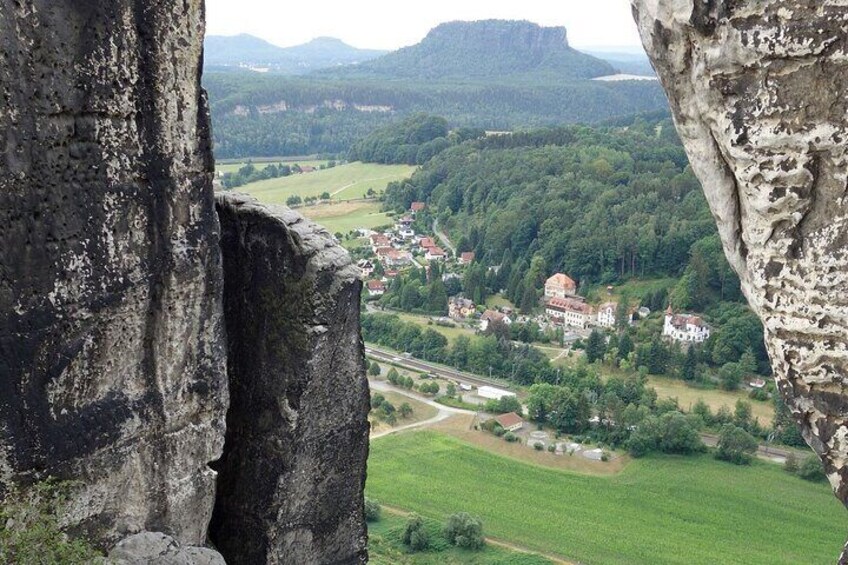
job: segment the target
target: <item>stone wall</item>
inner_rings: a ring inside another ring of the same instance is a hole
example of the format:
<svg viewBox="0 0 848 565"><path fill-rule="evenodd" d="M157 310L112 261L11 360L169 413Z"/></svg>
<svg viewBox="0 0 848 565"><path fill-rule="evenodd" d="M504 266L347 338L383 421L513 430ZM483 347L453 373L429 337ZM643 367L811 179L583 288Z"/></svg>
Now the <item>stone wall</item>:
<svg viewBox="0 0 848 565"><path fill-rule="evenodd" d="M369 395L364 363L364 347L359 333L361 280L348 255L325 230L285 207L264 207L248 196L222 193L217 200L221 220L225 283L225 313L229 345L228 368L231 398L224 457L217 466L220 473L217 500L211 533L216 546L230 563L306 564L315 563L357 563L366 561L363 495L368 444Z"/></svg>
<svg viewBox="0 0 848 565"><path fill-rule="evenodd" d="M80 481L81 489L68 522L79 523L104 544L128 532L160 529L187 543L203 544L212 508L215 476L207 465L222 454L227 396L218 223L214 209L208 115L198 79L204 27L203 1L0 0L0 484L27 484L50 475Z"/></svg>

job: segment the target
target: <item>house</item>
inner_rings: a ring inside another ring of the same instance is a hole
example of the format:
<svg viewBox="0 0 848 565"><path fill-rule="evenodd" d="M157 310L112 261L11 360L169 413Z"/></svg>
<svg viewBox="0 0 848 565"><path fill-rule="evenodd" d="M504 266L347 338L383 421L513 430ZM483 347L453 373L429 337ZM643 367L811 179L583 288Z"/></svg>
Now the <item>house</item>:
<svg viewBox="0 0 848 565"><path fill-rule="evenodd" d="M399 221L400 226L408 227L412 225L413 221L414 221L412 217L407 215L407 216L402 217Z"/></svg>
<svg viewBox="0 0 848 565"><path fill-rule="evenodd" d="M465 319L472 315L476 312L476 307L473 301L462 297L451 297L448 302L449 317L458 320Z"/></svg>
<svg viewBox="0 0 848 565"><path fill-rule="evenodd" d="M365 259L357 261L357 265L362 272L362 278L368 278L374 273L375 267L372 262Z"/></svg>
<svg viewBox="0 0 848 565"><path fill-rule="evenodd" d="M369 236L369 240L373 251L375 254L379 248L386 248L391 247L391 241L386 235L377 233Z"/></svg>
<svg viewBox="0 0 848 565"><path fill-rule="evenodd" d="M523 419L514 412L508 412L510 413L503 414L496 417L495 420L503 429L509 432L513 432L522 428L524 424Z"/></svg>
<svg viewBox="0 0 848 565"><path fill-rule="evenodd" d="M459 260L459 264L464 265L469 265L474 261L475 257L475 252L463 252L460 256Z"/></svg>
<svg viewBox="0 0 848 565"><path fill-rule="evenodd" d="M418 212L422 211L426 208L426 204L423 202L412 202L410 208L410 212L414 214Z"/></svg>
<svg viewBox="0 0 848 565"><path fill-rule="evenodd" d="M436 246L436 244L432 238L428 237L421 237L418 242L420 248L425 250Z"/></svg>
<svg viewBox="0 0 848 565"><path fill-rule="evenodd" d="M316 171L316 168L312 166L306 165L301 165L300 168L301 173L311 173Z"/></svg>
<svg viewBox="0 0 848 565"><path fill-rule="evenodd" d="M663 331L663 336L668 337L675 341L701 343L709 338L711 331L710 327L699 317L691 314L674 314L670 305L666 313Z"/></svg>
<svg viewBox="0 0 848 565"><path fill-rule="evenodd" d="M384 279L389 280L396 278L399 274L397 270L386 270L383 277Z"/></svg>
<svg viewBox="0 0 848 565"><path fill-rule="evenodd" d="M494 400L499 400L505 397L516 397L515 393L501 389L489 386L482 386L478 388L477 395L482 398Z"/></svg>
<svg viewBox="0 0 848 565"><path fill-rule="evenodd" d="M762 389L766 386L766 382L764 379L758 378L749 383L749 387L750 386L755 389Z"/></svg>
<svg viewBox="0 0 848 565"><path fill-rule="evenodd" d="M493 310L486 310L481 318L480 325L480 330L484 332L489 328L490 323L502 323L506 325L511 325L512 321L510 317L500 312Z"/></svg>
<svg viewBox="0 0 848 565"><path fill-rule="evenodd" d="M557 273L549 278L545 284L545 296L549 298L565 298L569 296L575 296L577 291L577 286L574 280L562 273Z"/></svg>
<svg viewBox="0 0 848 565"><path fill-rule="evenodd" d="M599 327L610 328L614 328L616 323L617 310L619 305L615 302L608 302L601 305L598 309L596 323ZM633 323L634 314L636 310L633 307L626 312L627 323L632 325Z"/></svg>
<svg viewBox="0 0 848 565"><path fill-rule="evenodd" d="M608 302L603 304L598 308L597 315L597 325L606 328L611 328L615 327L616 319L616 313L618 306L618 304L614 302Z"/></svg>
<svg viewBox="0 0 848 565"><path fill-rule="evenodd" d="M408 227L401 227L401 228L398 233L399 233L400 237L405 240L413 238L415 234L414 230Z"/></svg>
<svg viewBox="0 0 848 565"><path fill-rule="evenodd" d="M425 254L425 259L429 261L443 260L446 258L446 254L444 250L437 246L428 248Z"/></svg>
<svg viewBox="0 0 848 565"><path fill-rule="evenodd" d="M546 313L549 319L553 322L569 326L586 329L592 322L594 317L592 307L578 299L572 298L563 298L555 297L549 299L546 305Z"/></svg>
<svg viewBox="0 0 848 565"><path fill-rule="evenodd" d="M381 296L385 293L386 289L384 283L379 280L369 280L367 283L367 289L370 297L374 297Z"/></svg>
<svg viewBox="0 0 848 565"><path fill-rule="evenodd" d="M386 267L398 267L407 265L412 262L412 257L409 252L391 248L381 248L377 251L377 255Z"/></svg>

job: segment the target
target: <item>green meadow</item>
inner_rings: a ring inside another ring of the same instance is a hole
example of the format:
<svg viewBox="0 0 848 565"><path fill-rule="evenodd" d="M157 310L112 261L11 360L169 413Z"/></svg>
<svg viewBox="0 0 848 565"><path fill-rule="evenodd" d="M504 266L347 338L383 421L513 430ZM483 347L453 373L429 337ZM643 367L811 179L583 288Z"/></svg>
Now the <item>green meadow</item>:
<svg viewBox="0 0 848 565"><path fill-rule="evenodd" d="M368 466L367 494L382 502L438 520L463 510L482 517L487 535L584 564L786 564L833 564L844 542L848 522L843 506L836 500L827 484L806 482L783 471L780 466L758 461L750 466L736 466L715 460L708 455L692 457L658 456L635 460L617 475L602 477L544 468L501 457L435 432L417 431L374 439Z"/></svg>

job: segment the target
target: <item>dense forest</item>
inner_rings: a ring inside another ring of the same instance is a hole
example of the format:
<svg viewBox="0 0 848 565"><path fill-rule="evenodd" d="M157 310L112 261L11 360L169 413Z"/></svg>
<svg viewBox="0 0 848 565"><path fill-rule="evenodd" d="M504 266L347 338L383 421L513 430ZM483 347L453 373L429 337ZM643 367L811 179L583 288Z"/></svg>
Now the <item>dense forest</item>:
<svg viewBox="0 0 848 565"><path fill-rule="evenodd" d="M710 211L669 120L655 123L637 120L627 128L592 129L583 127L570 127L513 135L496 135L450 147L430 161L408 181L391 185L386 192L386 208L404 210L415 200L427 201L462 251L475 251L482 264L502 266L494 287L513 290L531 269L541 277L550 272L563 271L585 284L618 282L634 276L677 277L683 275L694 252L697 283L692 285L693 296L680 296L680 307L703 306L713 292L726 299L738 298L738 284L723 257ZM519 294L512 293L516 303L522 302Z"/></svg>
<svg viewBox="0 0 848 565"><path fill-rule="evenodd" d="M261 75L253 73L206 73L203 82L210 95L216 158L305 155L318 154L333 156L346 153L354 143L380 128L417 113L426 113L443 116L452 128L467 127L499 131L577 123L593 124L634 114L667 111L667 102L658 83L641 81L610 82L547 80L510 80L469 83L405 80L349 79L345 80Z"/></svg>

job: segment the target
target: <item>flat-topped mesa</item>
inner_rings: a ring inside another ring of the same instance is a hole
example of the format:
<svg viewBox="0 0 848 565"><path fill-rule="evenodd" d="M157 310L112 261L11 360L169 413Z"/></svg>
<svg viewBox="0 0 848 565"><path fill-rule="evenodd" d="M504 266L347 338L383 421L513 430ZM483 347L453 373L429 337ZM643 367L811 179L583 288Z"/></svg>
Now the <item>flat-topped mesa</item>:
<svg viewBox="0 0 848 565"><path fill-rule="evenodd" d="M369 393L365 371L364 348L359 329L361 284L358 267L325 230L285 207L266 207L247 196L224 193L216 197L221 221L225 281L224 304L229 345L228 368L231 396L224 455L216 467L220 472L216 505L210 536L228 562L282 565L289 563L364 563L367 558L363 498L368 442Z"/></svg>
<svg viewBox="0 0 848 565"><path fill-rule="evenodd" d="M83 526L104 547L129 532L163 530L186 544L203 544L213 504L215 474L207 465L222 454L227 397L220 255L212 186L213 165L199 71L204 27L202 0L157 1L0 0L0 487L30 484L50 476L79 481L80 491L65 521Z"/></svg>
<svg viewBox="0 0 848 565"><path fill-rule="evenodd" d="M739 274L746 297L765 324L767 344L780 390L800 424L804 437L824 461L827 474L838 498L848 504L848 299L848 158L848 1L748 0L631 0L643 41L669 97L677 127L712 209L730 262Z"/></svg>

